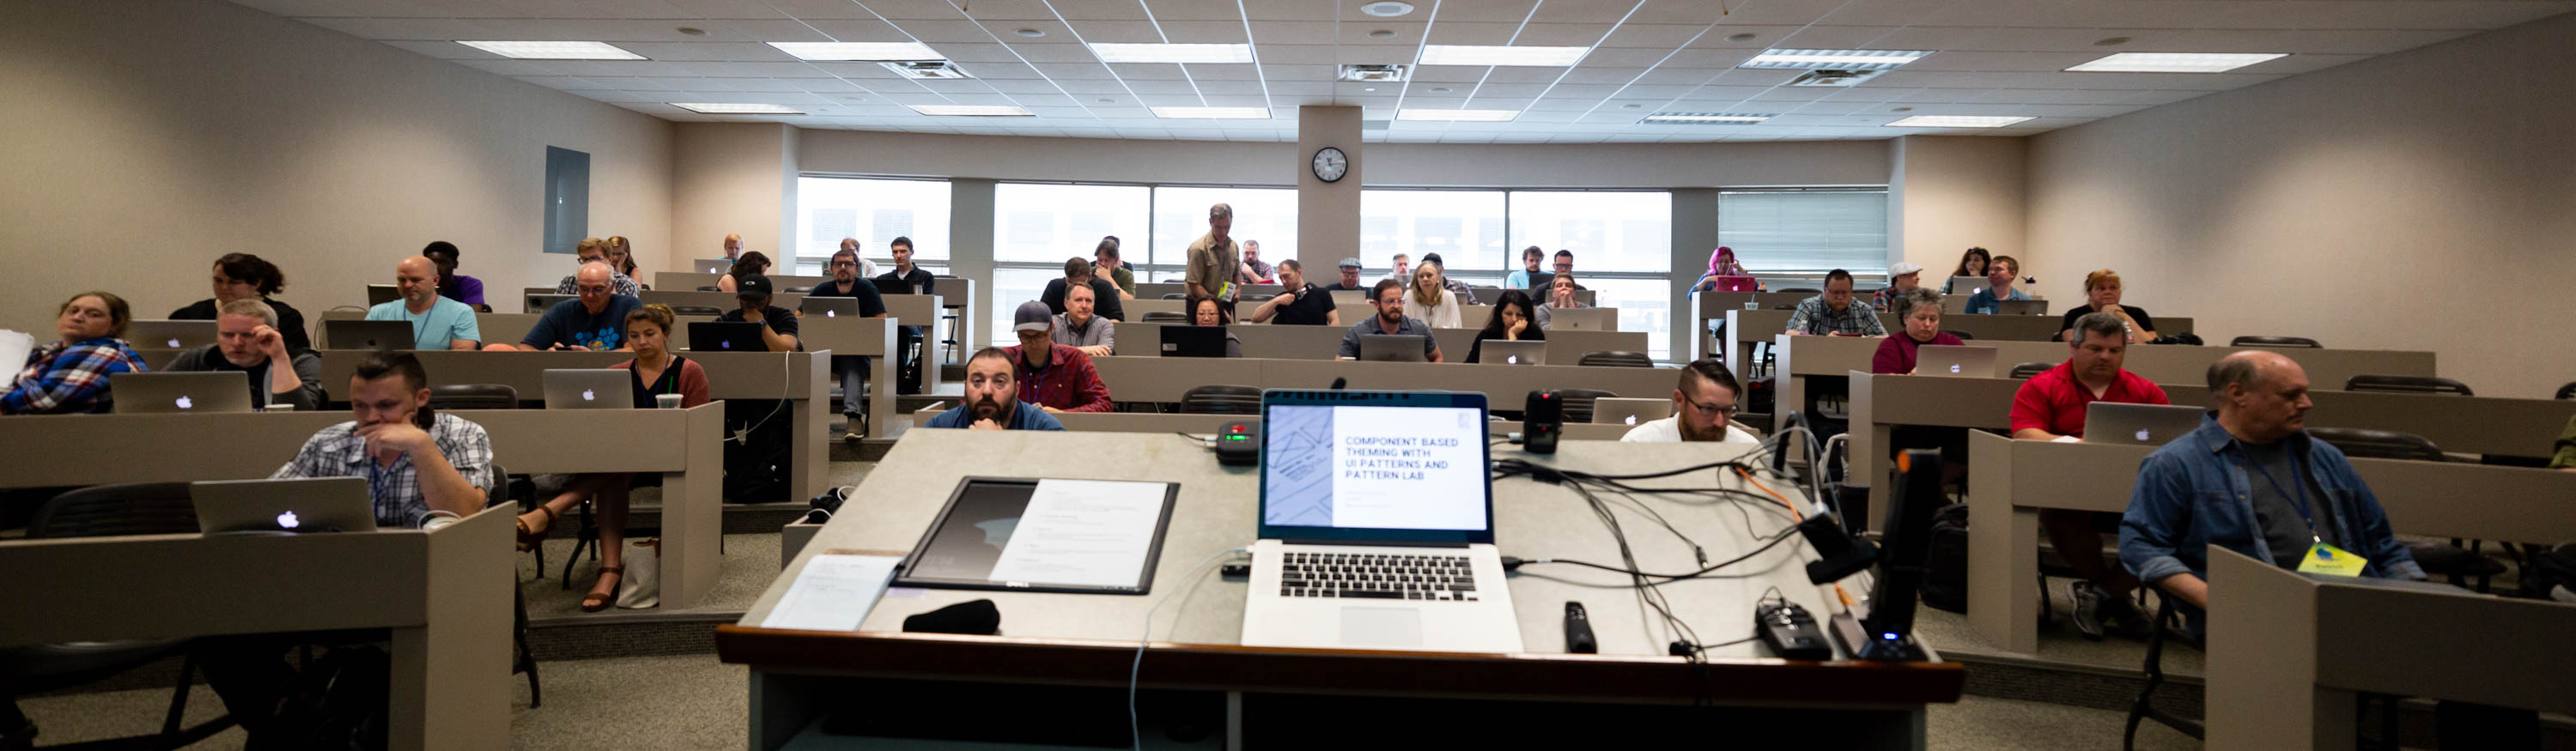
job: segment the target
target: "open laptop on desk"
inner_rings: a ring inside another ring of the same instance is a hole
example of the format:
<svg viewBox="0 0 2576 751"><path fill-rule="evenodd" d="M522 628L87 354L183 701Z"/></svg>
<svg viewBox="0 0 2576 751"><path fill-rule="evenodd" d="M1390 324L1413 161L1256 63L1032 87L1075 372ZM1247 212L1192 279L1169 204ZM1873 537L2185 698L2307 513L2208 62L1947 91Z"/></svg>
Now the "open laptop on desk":
<svg viewBox="0 0 2576 751"><path fill-rule="evenodd" d="M2003 300L1997 302L1998 307L1997 314L2004 315L2046 315L2048 301L2042 300Z"/></svg>
<svg viewBox="0 0 2576 751"><path fill-rule="evenodd" d="M768 347L762 335L763 324L740 321L693 321L686 326L690 341L689 352L768 352Z"/></svg>
<svg viewBox="0 0 2576 751"><path fill-rule="evenodd" d="M856 298L840 297L818 297L809 295L801 300L799 306L800 312L807 316L831 318L844 317L859 317L861 313L860 301Z"/></svg>
<svg viewBox="0 0 2576 751"><path fill-rule="evenodd" d="M243 371L208 371L204 372L131 372L111 374L109 386L114 396L112 410L116 414L184 413L247 413L253 411L248 372Z"/></svg>
<svg viewBox="0 0 2576 751"><path fill-rule="evenodd" d="M1494 539L1485 395L1476 392L1294 391L1273 389L1262 395L1266 443L1262 452L1258 527L1241 643L1256 646L1518 652L1524 650Z"/></svg>
<svg viewBox="0 0 2576 751"><path fill-rule="evenodd" d="M1164 326L1160 332L1162 336L1160 356L1171 357L1212 357L1221 358L1226 356L1226 328L1222 326Z"/></svg>
<svg viewBox="0 0 2576 751"><path fill-rule="evenodd" d="M324 340L330 349L368 349L382 351L413 350L417 342L412 322L398 320L384 321L346 319L324 320Z"/></svg>
<svg viewBox="0 0 2576 751"><path fill-rule="evenodd" d="M363 477L305 478L301 479L208 481L190 483L190 494L202 533L257 531L316 532L371 532L377 530L367 479Z"/></svg>
<svg viewBox="0 0 2576 751"><path fill-rule="evenodd" d="M1953 295L1964 298L1986 290L1990 285L1984 276L1957 276L1951 278L1946 282L1945 295Z"/></svg>
<svg viewBox="0 0 2576 751"><path fill-rule="evenodd" d="M699 259L692 262L692 270L713 274L726 274L730 272L733 261L721 258Z"/></svg>
<svg viewBox="0 0 2576 751"><path fill-rule="evenodd" d="M1546 365L1546 341L1484 340L1479 343L1480 353L1479 361L1484 364L1529 365Z"/></svg>
<svg viewBox="0 0 2576 751"><path fill-rule="evenodd" d="M2201 422L2203 410L2196 406L2155 405L2096 401L2086 406L2085 442L2160 446L2196 430Z"/></svg>
<svg viewBox="0 0 2576 751"><path fill-rule="evenodd" d="M1616 330L1618 311L1614 309L1593 307L1583 308L1551 309L1548 320L1548 330L1558 330L1609 331Z"/></svg>
<svg viewBox="0 0 2576 751"><path fill-rule="evenodd" d="M1594 401L1592 423L1632 425L1666 418L1673 414L1673 402L1667 398L1633 398L1601 397Z"/></svg>
<svg viewBox="0 0 2576 751"><path fill-rule="evenodd" d="M524 312L541 314L546 312L556 305L567 300L578 300L578 294L567 294L533 293L526 296Z"/></svg>
<svg viewBox="0 0 2576 751"><path fill-rule="evenodd" d="M1757 278L1752 276L1718 276L1711 278L1713 285L1713 291L1724 292L1759 292L1759 284Z"/></svg>
<svg viewBox="0 0 2576 751"><path fill-rule="evenodd" d="M1996 348L1981 346L1925 345L1917 349L1917 363L1913 374L1952 377L1989 378L1995 377L1997 354Z"/></svg>
<svg viewBox="0 0 2576 751"><path fill-rule="evenodd" d="M545 369L541 375L546 409L552 410L575 409L633 409L632 387L633 371L615 368L567 369Z"/></svg>
<svg viewBox="0 0 2576 751"><path fill-rule="evenodd" d="M1410 335L1362 334L1361 339L1360 360L1368 361L1427 362L1424 339L1422 335Z"/></svg>
<svg viewBox="0 0 2576 751"><path fill-rule="evenodd" d="M367 284L366 289L369 306L379 305L402 299L397 285L387 284Z"/></svg>
<svg viewBox="0 0 2576 751"><path fill-rule="evenodd" d="M217 322L212 320L174 320L139 319L130 321L125 338L132 347L139 349L192 349L215 344L217 340Z"/></svg>

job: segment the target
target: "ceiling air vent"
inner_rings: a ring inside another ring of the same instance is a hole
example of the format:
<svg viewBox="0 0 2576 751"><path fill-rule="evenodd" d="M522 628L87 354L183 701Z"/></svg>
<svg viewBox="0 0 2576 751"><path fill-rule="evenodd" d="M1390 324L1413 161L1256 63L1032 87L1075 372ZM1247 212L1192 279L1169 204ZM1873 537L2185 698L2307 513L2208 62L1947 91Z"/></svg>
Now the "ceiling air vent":
<svg viewBox="0 0 2576 751"><path fill-rule="evenodd" d="M878 64L905 77L915 79L963 79L972 77L948 60L922 60L918 61L891 61Z"/></svg>
<svg viewBox="0 0 2576 751"><path fill-rule="evenodd" d="M1407 66L1399 64L1346 64L1341 66L1336 80L1347 82L1400 82L1406 80Z"/></svg>
<svg viewBox="0 0 2576 751"><path fill-rule="evenodd" d="M1883 70L1862 70L1816 69L1802 74L1790 82L1789 86L1850 87L1871 79L1886 71Z"/></svg>

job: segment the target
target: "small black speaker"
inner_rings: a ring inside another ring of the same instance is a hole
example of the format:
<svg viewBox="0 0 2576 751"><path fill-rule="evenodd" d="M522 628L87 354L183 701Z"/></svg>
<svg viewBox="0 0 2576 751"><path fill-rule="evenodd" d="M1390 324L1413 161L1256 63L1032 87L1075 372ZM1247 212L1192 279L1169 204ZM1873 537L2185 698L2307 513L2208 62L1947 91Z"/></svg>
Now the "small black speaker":
<svg viewBox="0 0 2576 751"><path fill-rule="evenodd" d="M1532 453L1554 454L1562 432L1563 414L1563 404L1561 396L1554 390L1530 391L1526 400L1523 436L1525 450Z"/></svg>

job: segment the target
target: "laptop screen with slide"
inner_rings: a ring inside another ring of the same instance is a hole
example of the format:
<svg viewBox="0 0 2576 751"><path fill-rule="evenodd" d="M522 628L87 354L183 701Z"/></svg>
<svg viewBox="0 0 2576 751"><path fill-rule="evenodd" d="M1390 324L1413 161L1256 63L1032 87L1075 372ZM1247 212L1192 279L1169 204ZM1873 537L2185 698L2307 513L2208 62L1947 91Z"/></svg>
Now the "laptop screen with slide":
<svg viewBox="0 0 2576 751"><path fill-rule="evenodd" d="M1263 394L1265 437L1261 466L1259 538L1314 542L1347 541L1439 543L1491 543L1493 539L1486 401L1482 393L1273 390Z"/></svg>

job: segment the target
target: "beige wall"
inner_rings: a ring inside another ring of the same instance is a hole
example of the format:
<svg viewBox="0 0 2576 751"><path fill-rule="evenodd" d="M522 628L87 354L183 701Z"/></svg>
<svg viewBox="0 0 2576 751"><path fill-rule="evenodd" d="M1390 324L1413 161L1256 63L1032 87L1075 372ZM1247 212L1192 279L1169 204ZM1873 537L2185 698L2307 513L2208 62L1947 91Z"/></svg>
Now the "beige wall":
<svg viewBox="0 0 2576 751"><path fill-rule="evenodd" d="M1983 247L1995 254L2020 256L2024 248L2025 218L2025 153L2028 139L2019 137L1909 136L1892 141L1889 212L1889 258L1911 261L1924 267L1923 282L1936 285L1955 267L1967 247Z"/></svg>
<svg viewBox="0 0 2576 751"><path fill-rule="evenodd" d="M592 159L591 234L627 234L651 266L668 248L670 125L664 121L228 3L211 0L13 0L0 29L0 108L10 120L0 146L0 245L15 270L0 279L0 325L51 339L53 307L71 291L101 287L129 298L141 317L158 317L208 295L208 267L222 252L253 252L281 265L290 283L279 297L316 318L322 309L365 302L362 281L391 282L393 261L441 238L460 245L464 270L496 290L554 281L570 269L569 256L540 253L545 152L549 145L589 152Z"/></svg>
<svg viewBox="0 0 2576 751"><path fill-rule="evenodd" d="M1362 143L1362 113L1359 107L1331 107L1305 106L1300 108L1297 150L1290 155L1297 178L1299 265L1320 280L1334 277L1317 272L1336 268L1340 258L1359 256L1362 199L1368 144ZM1340 180L1328 183L1315 176L1311 163L1312 155L1328 146L1339 148L1350 158L1347 172Z"/></svg>
<svg viewBox="0 0 2576 751"><path fill-rule="evenodd" d="M2029 265L2051 298L2075 299L2084 272L2107 265L2124 273L2128 302L2158 313L2193 315L2204 336L2221 341L2238 334L2305 334L2333 347L2434 350L2442 373L2466 381L2481 395L2542 397L2576 376L2576 321L2563 302L2576 272L2576 100L2566 95L2576 67L2576 15L2567 15L2037 136L2029 154Z"/></svg>
<svg viewBox="0 0 2576 751"><path fill-rule="evenodd" d="M677 123L672 202L669 208L676 252L661 269L682 270L690 259L722 257L722 239L729 234L742 234L746 251L759 251L778 262L785 240L793 237L794 201L799 145L797 129L787 125L758 123Z"/></svg>

